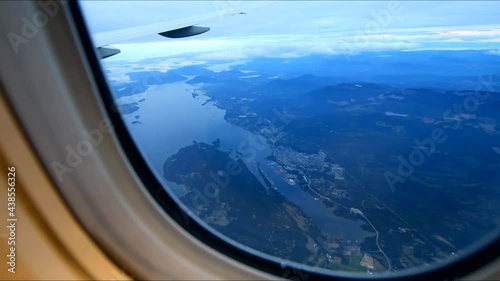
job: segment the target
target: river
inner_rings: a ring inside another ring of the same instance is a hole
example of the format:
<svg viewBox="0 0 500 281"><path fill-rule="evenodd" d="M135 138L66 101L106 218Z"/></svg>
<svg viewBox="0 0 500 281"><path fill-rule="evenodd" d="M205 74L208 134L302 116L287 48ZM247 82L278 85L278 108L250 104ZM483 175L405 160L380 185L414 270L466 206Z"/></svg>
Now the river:
<svg viewBox="0 0 500 281"><path fill-rule="evenodd" d="M183 196L183 190L172 183L165 180L163 176L163 165L167 158L178 152L181 148L191 145L193 141L211 143L217 139L221 140L221 151L237 151L241 144L250 138L259 139L264 142L263 137L255 135L251 132L227 122L224 118L225 112L213 105L198 87L179 82L177 83L151 86L145 93L130 97L122 98L122 102L127 102L143 100L138 111L123 116L137 145L158 178L178 196ZM325 206L321 200L315 200L314 196L304 191L297 185L289 185L275 170L277 164L265 158L271 154L271 148L265 143L257 152L255 159L247 164L258 179L263 179L257 171L257 163L264 172L267 177L274 182L275 188L290 201L299 206L307 215L311 217L323 232L348 240L359 241L366 237L375 235L360 228L365 223L362 219L355 221L336 216ZM193 97L193 91L199 94Z"/></svg>

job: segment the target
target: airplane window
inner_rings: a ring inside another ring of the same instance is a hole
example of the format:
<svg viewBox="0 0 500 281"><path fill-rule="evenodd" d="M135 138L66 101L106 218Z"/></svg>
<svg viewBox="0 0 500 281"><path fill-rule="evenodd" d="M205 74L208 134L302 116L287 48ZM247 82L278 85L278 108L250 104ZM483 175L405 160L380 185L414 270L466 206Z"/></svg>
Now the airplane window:
<svg viewBox="0 0 500 281"><path fill-rule="evenodd" d="M465 258L488 242L498 238L500 210L500 24L497 13L500 3L495 1L368 1L364 2L318 1L184 1L125 2L111 1L80 1L114 99L113 109L120 114L140 152L165 190L187 212L186 220L196 221L228 243L259 257L305 270L294 277L303 281L308 272L321 271L334 275L375 276L429 270Z"/></svg>

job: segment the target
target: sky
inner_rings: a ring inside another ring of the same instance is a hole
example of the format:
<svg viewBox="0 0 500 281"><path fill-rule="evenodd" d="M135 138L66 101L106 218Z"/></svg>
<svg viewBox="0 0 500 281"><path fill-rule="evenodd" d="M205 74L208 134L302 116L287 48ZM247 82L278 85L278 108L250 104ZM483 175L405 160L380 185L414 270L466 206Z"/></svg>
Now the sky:
<svg viewBox="0 0 500 281"><path fill-rule="evenodd" d="M167 39L156 34L164 30L150 30L155 34L112 44L121 49L122 53L109 59L133 59L168 56L173 57L182 56L201 61L227 61L242 60L260 57L298 57L311 54L354 54L367 51L442 49L446 50L465 49L484 49L493 55L498 55L500 47L500 1L272 1L87 1L80 1L90 32L96 34L147 25L157 28L183 23L191 19L199 21L207 15L209 19L194 23L212 28L208 33L184 39ZM249 10L244 8L248 6L259 6ZM241 10L247 14L238 14Z"/></svg>

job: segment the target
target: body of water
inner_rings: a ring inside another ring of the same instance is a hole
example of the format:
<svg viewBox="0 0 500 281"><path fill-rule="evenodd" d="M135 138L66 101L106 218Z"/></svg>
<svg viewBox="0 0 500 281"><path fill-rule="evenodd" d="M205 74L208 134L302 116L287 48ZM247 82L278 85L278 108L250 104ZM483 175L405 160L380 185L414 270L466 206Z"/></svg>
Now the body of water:
<svg viewBox="0 0 500 281"><path fill-rule="evenodd" d="M360 241L364 238L375 234L360 229L364 222L360 220L355 221L336 216L319 200L315 200L314 196L306 192L299 185L290 185L274 169L277 164L265 158L271 154L271 149L265 142L263 137L231 124L224 120L225 111L213 105L198 87L182 83L176 83L149 87L151 88L139 97L145 101L139 103L140 109L133 113L123 116L136 143L159 179L178 196L183 196L183 190L172 183L165 180L163 176L163 164L171 156L177 153L180 149L190 145L195 141L199 142L212 143L217 139L221 140L220 147L221 151L237 151L243 147L248 147L250 140L257 140L259 146L254 148L255 156L250 159L242 158L253 173L262 181L261 177L257 170L257 165L261 168L267 177L274 182L274 187L290 201L299 206L307 215L311 217L322 231L344 239ZM191 95L194 91L199 95ZM129 96L129 100L134 98Z"/></svg>

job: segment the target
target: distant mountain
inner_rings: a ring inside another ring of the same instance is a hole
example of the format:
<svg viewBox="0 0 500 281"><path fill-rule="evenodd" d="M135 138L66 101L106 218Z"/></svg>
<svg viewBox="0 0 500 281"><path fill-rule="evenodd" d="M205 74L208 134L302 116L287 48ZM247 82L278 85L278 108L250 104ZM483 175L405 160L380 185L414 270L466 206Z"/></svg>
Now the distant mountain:
<svg viewBox="0 0 500 281"><path fill-rule="evenodd" d="M187 78L178 74L169 72L151 71L139 71L135 72L130 72L126 74L130 77L131 82L109 81L114 94L117 98L134 95L145 92L149 87L151 85L158 85L178 82L187 80Z"/></svg>
<svg viewBox="0 0 500 281"><path fill-rule="evenodd" d="M205 75L208 76L213 75L215 72L198 65L192 65L190 66L186 66L176 69L171 70L168 72L172 72L180 75L187 76Z"/></svg>
<svg viewBox="0 0 500 281"><path fill-rule="evenodd" d="M220 79L238 79L239 77L248 75L238 70L226 70L228 71L223 71L217 72L213 75Z"/></svg>
<svg viewBox="0 0 500 281"><path fill-rule="evenodd" d="M392 85L358 82L360 83L342 83L321 88L302 95L297 103L303 106L313 107L317 111L325 110L327 112L332 110L332 106L336 106L346 110L363 110L383 112L390 111L412 112L418 114L422 114L419 109L427 111L428 114L441 114L454 104L462 102L463 99L458 92L424 88L407 88L396 85ZM327 107L322 105L328 105Z"/></svg>
<svg viewBox="0 0 500 281"><path fill-rule="evenodd" d="M320 77L310 74L306 74L295 78L289 79L276 79L266 84L259 87L259 90L267 93L274 94L286 94L288 95L296 93L303 93L307 92L323 87L341 82L343 80L342 78Z"/></svg>
<svg viewBox="0 0 500 281"><path fill-rule="evenodd" d="M138 81L144 84L153 85L157 85L169 83L173 83L187 80L187 78L174 72L170 71L166 72L154 71L141 71L137 72L126 73L132 81Z"/></svg>
<svg viewBox="0 0 500 281"><path fill-rule="evenodd" d="M357 75L359 80L378 75L429 75L452 76L474 76L500 72L500 56L496 56L487 54L483 51L421 51L417 52L370 52L349 56L331 56L322 63L329 68L320 71L326 71L327 75L338 75L342 73L347 76L352 76Z"/></svg>
<svg viewBox="0 0 500 281"><path fill-rule="evenodd" d="M115 107L112 109L124 115L129 114L130 114L139 110L139 107L137 102L132 102L134 103L116 104ZM136 118L137 120L137 117Z"/></svg>
<svg viewBox="0 0 500 281"><path fill-rule="evenodd" d="M261 75L273 76L278 74L282 77L296 77L306 73L321 77L344 77L348 79L340 82L360 81L397 84L403 78L401 82L410 81L414 76L429 75L452 78L485 76L491 74L500 74L500 56L487 54L484 50L475 51L470 49L469 51L426 51L404 52L397 51L377 52L366 52L353 55L314 55L296 58L285 59L271 58L259 58L242 65L233 66L233 69L252 70ZM380 81L375 79L384 75L387 79ZM456 78L454 82L459 82Z"/></svg>
<svg viewBox="0 0 500 281"><path fill-rule="evenodd" d="M235 89L231 87L239 86L240 88L242 85L254 83L248 79L243 79L239 78L246 74L237 70L231 70L227 71L214 72L209 75L199 75L191 79L186 82L188 84L197 84L201 83L208 84L224 84L231 88L233 93ZM243 87L247 90L247 85Z"/></svg>
<svg viewBox="0 0 500 281"><path fill-rule="evenodd" d="M126 83L114 81L110 81L110 85L115 98L126 97L124 96L129 96L145 92L145 91L150 87L145 84L141 82L126 82Z"/></svg>
<svg viewBox="0 0 500 281"><path fill-rule="evenodd" d="M224 82L219 79L214 77L199 75L187 81L186 80L186 84L196 84L205 83L209 84L214 83L219 83Z"/></svg>

